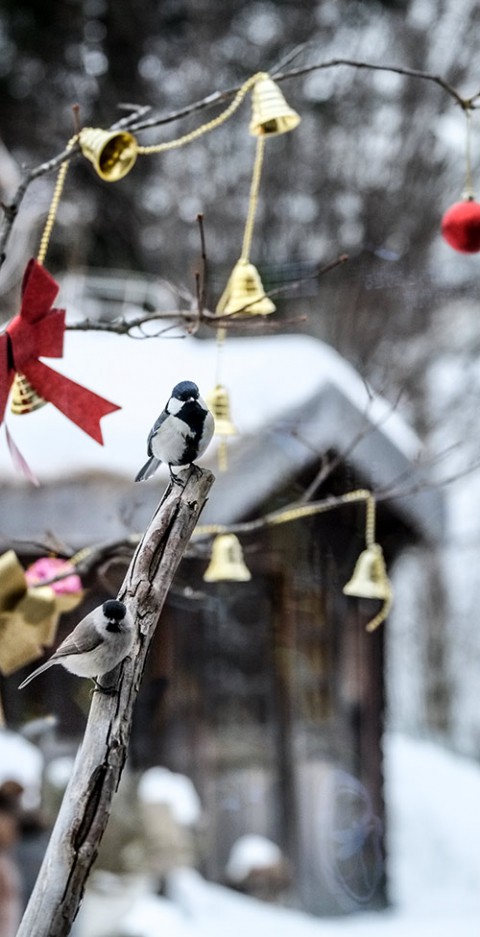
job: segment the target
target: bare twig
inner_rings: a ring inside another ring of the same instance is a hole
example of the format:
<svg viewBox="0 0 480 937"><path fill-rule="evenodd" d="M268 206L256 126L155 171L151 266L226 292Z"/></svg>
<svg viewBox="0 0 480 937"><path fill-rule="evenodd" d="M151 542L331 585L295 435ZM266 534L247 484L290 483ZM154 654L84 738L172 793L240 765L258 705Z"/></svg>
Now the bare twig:
<svg viewBox="0 0 480 937"><path fill-rule="evenodd" d="M322 485L338 466L346 461L359 443L366 437L380 428L383 423L387 421L396 410L403 390L399 391L397 398L388 409L383 417L372 424L368 418L368 413L375 399L369 385L364 381L367 393L369 398L363 414L363 424L344 449L335 454L332 458L326 459L320 467L319 471L305 491L299 502L309 502L318 486Z"/></svg>
<svg viewBox="0 0 480 937"><path fill-rule="evenodd" d="M81 127L80 111L81 111L80 105L77 103L72 106L73 120L74 128L74 132L77 136L80 133Z"/></svg>
<svg viewBox="0 0 480 937"><path fill-rule="evenodd" d="M216 329L220 326L233 329L240 325L255 328L259 323L266 324L265 315L249 312L249 306L258 301L258 296L234 313L216 314L204 306L204 267L206 263L205 244L202 239L202 269L196 276L196 307L192 295L189 309L148 312L129 318L118 317L113 320L93 320L89 318L68 324L64 327L71 331L88 331L109 332L133 337L132 332L156 321L175 319L177 325L184 328L187 335L195 332L201 324ZM348 255L343 254L304 277L264 293L265 297L278 297L299 287L307 281L314 280L330 272L348 260ZM269 324L275 330L286 325L296 324L305 321L305 316L288 322ZM145 332L142 338L162 337L172 326L153 334Z"/></svg>
<svg viewBox="0 0 480 937"><path fill-rule="evenodd" d="M324 62L300 67L275 75L275 80L279 82L288 79L305 75L315 71L343 66L360 70L381 71L390 72L430 82L438 85L465 111L473 108L473 98L465 98L448 82L442 76L416 69L400 66L379 64L351 59L335 58Z"/></svg>
<svg viewBox="0 0 480 937"><path fill-rule="evenodd" d="M197 301L198 323L201 319L205 308L206 300L207 277L208 271L206 244L203 213L197 213L197 220L199 228L201 251L201 260L200 269L196 274L196 289ZM189 330L192 332L195 330L193 327Z"/></svg>
<svg viewBox="0 0 480 937"><path fill-rule="evenodd" d="M196 324L198 315L190 310L171 310L165 311L143 313L137 316L128 318L119 317L110 321L106 320L93 320L89 318L66 324L65 329L71 331L86 331L109 332L115 334L132 336L134 330L153 322L172 319L176 320L173 326L182 324L188 331ZM152 335L145 333L143 337L153 337ZM160 331L157 335L162 334Z"/></svg>

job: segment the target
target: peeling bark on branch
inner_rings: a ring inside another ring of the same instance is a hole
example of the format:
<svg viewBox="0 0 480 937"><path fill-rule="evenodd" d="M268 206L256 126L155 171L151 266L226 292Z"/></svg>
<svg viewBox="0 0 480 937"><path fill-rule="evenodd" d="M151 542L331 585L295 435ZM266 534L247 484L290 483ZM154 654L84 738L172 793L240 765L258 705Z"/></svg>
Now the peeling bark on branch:
<svg viewBox="0 0 480 937"><path fill-rule="evenodd" d="M214 478L210 471L193 468L182 474L186 487L175 485L169 487L134 555L119 595L128 606L138 626L136 641L130 656L111 674L103 677L101 682L106 687L117 685L116 692L109 694L94 692L86 730L36 884L16 937L67 937L81 901L86 881L107 822L113 797L126 759L134 705L143 673L148 649L173 577L206 500Z"/></svg>

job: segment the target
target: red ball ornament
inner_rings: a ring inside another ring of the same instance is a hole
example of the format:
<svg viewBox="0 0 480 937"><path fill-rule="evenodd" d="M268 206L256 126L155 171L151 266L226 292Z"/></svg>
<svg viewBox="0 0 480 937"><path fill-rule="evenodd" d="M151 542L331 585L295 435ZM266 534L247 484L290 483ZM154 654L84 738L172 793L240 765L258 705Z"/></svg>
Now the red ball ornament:
<svg viewBox="0 0 480 937"><path fill-rule="evenodd" d="M441 224L441 232L448 244L456 250L463 253L474 253L480 251L480 204L471 199L453 204L444 214Z"/></svg>

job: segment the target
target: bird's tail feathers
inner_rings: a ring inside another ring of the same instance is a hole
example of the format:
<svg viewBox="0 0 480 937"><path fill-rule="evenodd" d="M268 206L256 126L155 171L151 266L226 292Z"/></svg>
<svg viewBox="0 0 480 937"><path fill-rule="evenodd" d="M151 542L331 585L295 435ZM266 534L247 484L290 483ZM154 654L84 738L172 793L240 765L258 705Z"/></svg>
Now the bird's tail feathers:
<svg viewBox="0 0 480 937"><path fill-rule="evenodd" d="M18 689L22 689L33 680L37 676L45 671L57 661L53 661L49 659L42 665L37 668L19 685Z"/></svg>
<svg viewBox="0 0 480 937"><path fill-rule="evenodd" d="M155 473L160 463L162 461L152 456L148 460L138 473L135 479L135 482L145 480L149 478Z"/></svg>

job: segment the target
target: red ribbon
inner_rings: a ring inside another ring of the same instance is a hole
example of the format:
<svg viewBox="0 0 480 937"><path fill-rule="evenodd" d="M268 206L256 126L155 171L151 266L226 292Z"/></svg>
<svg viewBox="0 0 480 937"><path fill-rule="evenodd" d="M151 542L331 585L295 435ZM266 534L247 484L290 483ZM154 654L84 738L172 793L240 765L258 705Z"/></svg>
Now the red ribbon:
<svg viewBox="0 0 480 937"><path fill-rule="evenodd" d="M50 274L34 259L30 259L25 272L22 287L22 300L20 312L8 325L5 333L0 336L0 424L3 420L11 386L17 372L24 375L38 394L53 404L71 420L99 443L104 444L99 422L102 417L119 409L119 407L52 369L39 360L40 356L59 358L63 356L63 343L65 327L65 309L50 308L59 290L59 286Z"/></svg>

